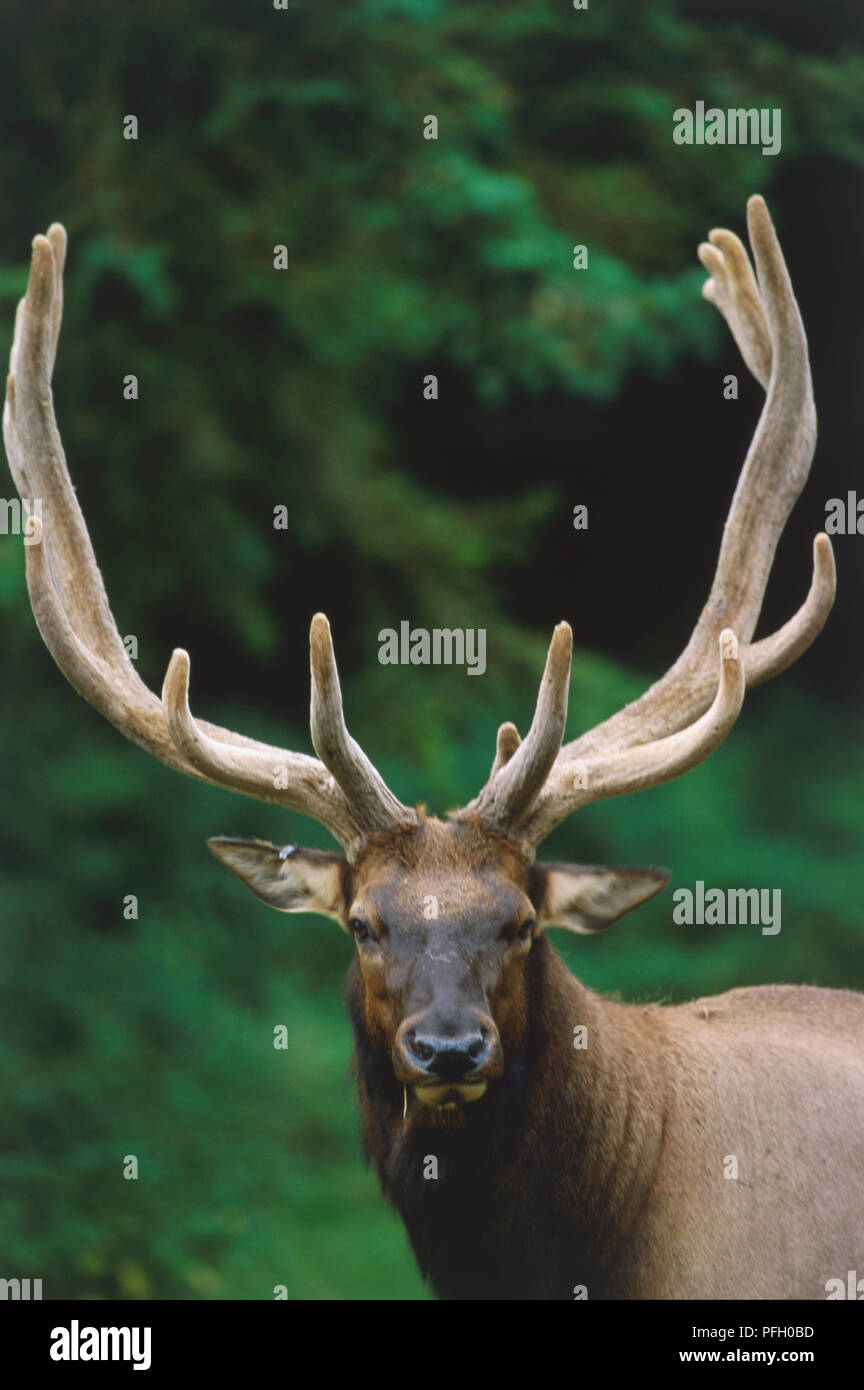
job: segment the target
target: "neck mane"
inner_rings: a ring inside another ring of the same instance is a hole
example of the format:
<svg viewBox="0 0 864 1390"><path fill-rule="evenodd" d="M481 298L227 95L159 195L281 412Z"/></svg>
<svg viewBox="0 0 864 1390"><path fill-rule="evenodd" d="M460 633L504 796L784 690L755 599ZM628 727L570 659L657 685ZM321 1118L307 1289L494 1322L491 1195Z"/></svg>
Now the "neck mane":
<svg viewBox="0 0 864 1390"><path fill-rule="evenodd" d="M384 1193L403 1217L419 1266L440 1298L574 1298L574 1286L585 1285L590 1298L613 1296L617 1253L630 1239L644 1209L663 1146L670 1095L663 1058L657 1012L607 1001L581 986L546 939L541 936L532 949L524 977L527 1025L518 1049L505 1060L505 1072L476 1106L466 1106L454 1125L420 1125L416 1103L409 1099L408 1119L403 1118L404 1091L394 1076L390 1056L374 1051L366 1033L362 976L355 962L349 975L347 1002L355 1036L355 1066L366 1156L375 1164ZM573 1046L577 1025L588 1030L585 1048Z"/></svg>

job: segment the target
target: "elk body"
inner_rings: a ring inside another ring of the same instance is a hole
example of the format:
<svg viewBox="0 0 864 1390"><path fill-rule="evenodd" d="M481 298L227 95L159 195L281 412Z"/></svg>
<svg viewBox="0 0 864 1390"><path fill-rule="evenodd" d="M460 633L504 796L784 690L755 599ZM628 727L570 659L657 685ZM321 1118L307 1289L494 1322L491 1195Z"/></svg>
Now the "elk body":
<svg viewBox="0 0 864 1390"><path fill-rule="evenodd" d="M676 1007L633 1007L598 997L572 977L544 934L549 926L596 932L665 887L668 875L657 870L537 863L534 850L551 829L582 804L659 784L694 767L722 741L740 711L745 689L782 671L812 643L829 613L836 587L830 542L816 536L811 588L799 611L775 634L752 641L777 541L807 476L815 443L815 416L804 332L779 245L762 199L752 198L747 212L757 278L742 243L729 231L715 231L699 253L710 274L704 293L720 308L767 399L726 522L714 584L689 643L669 672L637 700L593 730L564 745L572 638L566 622L554 631L532 723L523 742L512 724L501 725L489 780L473 802L441 822L400 803L346 729L328 621L317 613L311 626L311 734L317 757L280 750L199 720L189 711L189 657L175 650L160 699L140 681L117 632L57 433L50 387L60 323L65 234L59 224L35 240L27 295L19 307L4 416L6 449L21 497L41 500L25 552L32 607L44 640L71 684L125 734L176 770L319 819L343 848L334 854L227 837L210 841L212 850L265 901L283 912L313 911L335 918L356 943L347 992L365 1144L388 1197L401 1213L422 1271L440 1296L452 1298L823 1298L827 1281L864 1267L864 995L805 987L746 988Z"/></svg>

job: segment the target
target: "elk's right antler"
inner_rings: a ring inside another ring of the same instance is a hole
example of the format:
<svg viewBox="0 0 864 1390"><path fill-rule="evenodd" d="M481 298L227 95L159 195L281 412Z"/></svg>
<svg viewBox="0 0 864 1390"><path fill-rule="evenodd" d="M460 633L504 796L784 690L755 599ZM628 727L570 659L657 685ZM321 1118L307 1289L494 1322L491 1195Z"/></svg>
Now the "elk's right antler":
<svg viewBox="0 0 864 1390"><path fill-rule="evenodd" d="M400 804L345 727L339 682L328 622L320 613L313 618L310 636L312 680L311 732L320 759L273 747L192 717L188 701L189 659L183 650L173 652L160 700L139 678L117 630L85 522L70 479L55 418L51 386L62 312L62 279L66 250L66 230L55 222L46 235L34 238L27 294L18 307L3 420L4 441L20 497L41 502L41 514L30 518L26 552L28 585L34 615L49 651L74 688L121 732L170 767L234 791L304 813L324 824L350 855L359 851L369 834L416 822L416 812Z"/></svg>
<svg viewBox="0 0 864 1390"><path fill-rule="evenodd" d="M512 725L501 726L495 763L485 788L459 815L476 815L509 834L531 851L569 812L589 802L663 783L698 764L719 744L739 714L745 683L755 686L784 670L806 650L824 625L834 599L836 580L832 548L825 533L815 537L812 584L803 606L782 628L760 641L752 642L776 546L790 511L807 478L815 446L816 420L805 334L784 259L764 200L756 195L748 202L748 223L758 282L743 244L731 231L714 230L698 254L711 275L702 292L723 312L749 369L768 394L727 518L712 590L687 646L670 670L637 700L566 746L559 747L566 714L572 637L566 622L555 629L532 727L523 743Z"/></svg>

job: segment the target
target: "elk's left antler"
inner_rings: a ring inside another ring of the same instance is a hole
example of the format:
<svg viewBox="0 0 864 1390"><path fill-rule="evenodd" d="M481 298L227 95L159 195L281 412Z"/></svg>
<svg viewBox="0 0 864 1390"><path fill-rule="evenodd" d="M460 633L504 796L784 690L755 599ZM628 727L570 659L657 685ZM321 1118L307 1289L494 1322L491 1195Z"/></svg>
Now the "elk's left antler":
<svg viewBox="0 0 864 1390"><path fill-rule="evenodd" d="M729 230L714 230L698 252L710 276L702 292L725 316L748 368L767 391L766 401L730 507L711 592L687 646L670 670L641 697L581 737L558 747L566 712L570 667L570 628L562 623L555 629L531 731L521 745L513 725L503 725L490 779L475 799L457 815L477 815L532 849L562 820L581 804L667 782L700 762L722 741L740 711L745 685L757 685L782 671L803 653L822 629L834 600L836 581L833 553L827 535L820 533L814 539L812 583L802 607L781 629L759 641L752 641L779 536L808 476L816 441L816 419L805 333L785 263L764 199L755 195L748 202L748 228L757 274L739 238Z"/></svg>

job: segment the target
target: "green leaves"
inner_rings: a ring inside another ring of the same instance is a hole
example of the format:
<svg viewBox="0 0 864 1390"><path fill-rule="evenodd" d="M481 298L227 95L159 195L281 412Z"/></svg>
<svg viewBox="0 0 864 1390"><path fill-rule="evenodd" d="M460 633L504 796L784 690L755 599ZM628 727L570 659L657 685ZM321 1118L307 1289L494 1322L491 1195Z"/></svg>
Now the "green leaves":
<svg viewBox="0 0 864 1390"><path fill-rule="evenodd" d="M645 392L694 356L738 372L718 318L702 301L694 246L718 221L740 227L747 195L780 179L787 200L816 166L834 168L840 189L864 163L861 53L840 41L819 51L728 20L699 24L674 0L607 0L575 13L566 0L354 0L349 4L236 4L82 7L46 0L0 13L0 357L6 358L31 235L59 217L72 236L56 385L61 430L121 630L139 637L139 671L157 689L173 645L191 649L195 711L262 738L309 751L307 630L316 608L332 616L350 725L400 796L439 812L473 794L487 775L502 718L527 728L552 622L565 615L620 653L632 589L651 592L649 669L637 673L585 649L574 660L570 731L590 726L636 695L661 669L658 645L686 632L684 568L710 564L698 519L716 458L693 441L722 430L707 385L677 395L680 471L658 477L656 510L632 486L654 468L662 446L631 421L607 492L599 477L633 377ZM303 820L177 778L122 741L66 687L39 643L26 602L21 539L0 536L0 896L3 1105L0 1234L7 1274L45 1273L47 1297L268 1297L283 1282L291 1297L422 1296L402 1234L358 1156L341 993L348 947L318 919L287 923L249 900L206 855L206 836L232 832L325 847L326 834ZM674 883L782 887L783 934L672 926L670 890L600 943L558 943L587 982L631 996L685 996L760 978L862 984L859 867L863 828L860 720L774 690L753 697L727 746L681 783L593 807L555 832L549 858L669 864ZM783 159L672 144L672 111L701 97L726 105L783 104ZM376 634L404 618L417 625L489 628L489 674L476 682L455 668L382 668ZM850 380L829 360L818 388L823 424L847 416ZM671 601L652 569L676 536L675 617L655 623L656 605ZM837 316L819 267L808 307ZM572 505L591 503L591 530L573 543ZM274 1024L286 1023L297 1048L278 1055L269 1044ZM776 6L780 19L813 26L814 8ZM828 457L854 460L858 444L835 433ZM137 1151L143 1177L125 1183L120 1164ZM139 116L139 140L121 138L125 113ZM139 400L122 400L124 374L139 377ZM139 920L123 921L123 896L138 895ZM589 271L572 269L575 243L588 247ZM439 377L439 400L421 399L426 374ZM288 247L288 270L273 270L275 244ZM438 116L439 140L422 138L426 115ZM288 507L288 530L272 527L275 505ZM830 388L844 407L822 411Z"/></svg>

